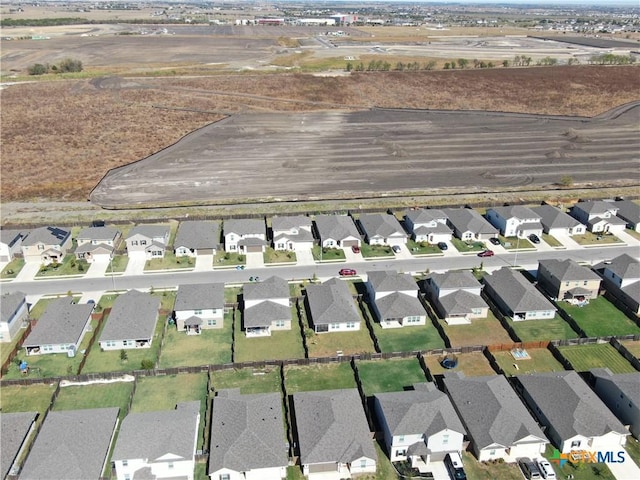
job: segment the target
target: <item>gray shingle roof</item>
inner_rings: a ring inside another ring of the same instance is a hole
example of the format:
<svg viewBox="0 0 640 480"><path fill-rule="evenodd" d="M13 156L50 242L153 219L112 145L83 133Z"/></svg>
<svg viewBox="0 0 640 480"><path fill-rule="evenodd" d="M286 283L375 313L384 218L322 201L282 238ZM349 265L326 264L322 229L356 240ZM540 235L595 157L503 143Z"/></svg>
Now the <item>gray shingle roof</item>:
<svg viewBox="0 0 640 480"><path fill-rule="evenodd" d="M17 292L6 293L2 294L0 305L0 323L8 323L16 312L22 303L25 302L26 296L23 292L15 291Z"/></svg>
<svg viewBox="0 0 640 480"><path fill-rule="evenodd" d="M436 223L434 227L426 226L419 226L414 228L413 232L417 235L426 235L430 233L450 233L453 231L448 226L442 223Z"/></svg>
<svg viewBox="0 0 640 480"><path fill-rule="evenodd" d="M112 456L112 461L144 458L152 462L165 455L171 454L186 460L192 459L195 452L196 440L199 425L200 401L192 401L178 404L175 409L134 413L129 413L123 420Z"/></svg>
<svg viewBox="0 0 640 480"><path fill-rule="evenodd" d="M640 261L639 261L626 253L612 259L610 263L604 265L605 269L609 270L614 273L619 277L623 279L633 279L640 278Z"/></svg>
<svg viewBox="0 0 640 480"><path fill-rule="evenodd" d="M443 209L443 211L447 216L449 224L451 225L460 232L470 231L476 234L489 234L496 235L499 231L493 226L476 211L471 209L463 208L453 208L449 209Z"/></svg>
<svg viewBox="0 0 640 480"><path fill-rule="evenodd" d="M359 220L361 226L369 238L377 236L384 237L403 235L408 236L394 215L388 214L374 213L372 214L364 214L360 215Z"/></svg>
<svg viewBox="0 0 640 480"><path fill-rule="evenodd" d="M472 293L465 290L456 290L456 291L440 297L439 301L447 315L463 315L472 313L473 309L488 308L488 306L481 296Z"/></svg>
<svg viewBox="0 0 640 480"><path fill-rule="evenodd" d="M261 234L266 236L266 227L263 219L229 219L224 221L223 228L225 237L230 233L234 233L237 235Z"/></svg>
<svg viewBox="0 0 640 480"><path fill-rule="evenodd" d="M179 285L174 305L174 311L206 309L219 309L224 308L224 283L210 283L208 284L189 284Z"/></svg>
<svg viewBox="0 0 640 480"><path fill-rule="evenodd" d="M100 478L116 424L119 408L108 408L59 411L50 411L31 449L20 475L20 480L83 480Z"/></svg>
<svg viewBox="0 0 640 480"><path fill-rule="evenodd" d="M372 437L357 389L326 390L313 392L301 392L293 394L293 401L299 442L301 464L308 464L332 462L349 463L364 456L378 461Z"/></svg>
<svg viewBox="0 0 640 480"><path fill-rule="evenodd" d="M614 374L607 368L601 368L597 369L592 369L591 372L597 379L603 379L611 382L617 386L636 406L640 406L640 372L627 373L621 374Z"/></svg>
<svg viewBox="0 0 640 480"><path fill-rule="evenodd" d="M281 397L279 393L266 393L249 395L231 394L223 396L219 395L214 398L211 423L211 434L209 464L209 475L223 468L227 468L239 472L243 472L263 468L284 467L288 466L287 443L285 436Z"/></svg>
<svg viewBox="0 0 640 480"><path fill-rule="evenodd" d="M579 209L589 214L598 216L605 213L610 210L617 211L617 207L613 202L597 201L587 201L585 202L579 202L575 204L573 208Z"/></svg>
<svg viewBox="0 0 640 480"><path fill-rule="evenodd" d="M461 421L455 411L448 396L434 387L429 390L411 390L407 391L375 394L375 396L379 402L391 434L395 436L424 434L426 438L445 429L449 429L464 434L466 433Z"/></svg>
<svg viewBox="0 0 640 480"><path fill-rule="evenodd" d="M33 246L39 243L42 243L46 245L62 245L71 236L71 231L69 230L58 227L40 227L31 231L23 241L22 246Z"/></svg>
<svg viewBox="0 0 640 480"><path fill-rule="evenodd" d="M280 231L286 231L292 228L299 228L306 227L306 229L310 230L312 226L312 220L308 216L302 215L296 215L292 216L277 216L271 218L271 224L273 232Z"/></svg>
<svg viewBox="0 0 640 480"><path fill-rule="evenodd" d="M244 300L266 300L280 298L290 298L290 292L287 281L277 276L273 276L259 282L246 284L243 287L243 294Z"/></svg>
<svg viewBox="0 0 640 480"><path fill-rule="evenodd" d="M617 216L624 219L628 222L634 225L640 223L640 205L632 201L628 200L621 201L617 201L612 203L618 208Z"/></svg>
<svg viewBox="0 0 640 480"><path fill-rule="evenodd" d="M411 210L406 213L405 217L411 220L414 225L426 224L439 219L447 218L446 214L442 210L436 209L418 209L414 210Z"/></svg>
<svg viewBox="0 0 640 480"><path fill-rule="evenodd" d="M465 378L455 375L449 376L445 374L444 383L455 407L470 437L480 450L495 443L506 447L512 446L516 442L530 435L541 439L546 442L546 438L537 423L531 416L503 375L497 375Z"/></svg>
<svg viewBox="0 0 640 480"><path fill-rule="evenodd" d="M490 275L486 275L483 280L487 286L491 287L513 313L532 311L556 310L552 303L529 282L525 279L522 273L503 267Z"/></svg>
<svg viewBox="0 0 640 480"><path fill-rule="evenodd" d="M566 213L557 208L550 205L541 205L543 206L533 207L532 210L540 216L542 225L546 230L560 228L572 228L580 224L580 222Z"/></svg>
<svg viewBox="0 0 640 480"><path fill-rule="evenodd" d="M95 245L91 243L86 243L75 248L75 253L83 253L92 252L93 254L97 254L101 252L110 253L114 251L114 247L104 243L100 243Z"/></svg>
<svg viewBox="0 0 640 480"><path fill-rule="evenodd" d="M0 229L0 242L6 244L11 247L15 244L17 240L24 238L29 232L19 230L11 229Z"/></svg>
<svg viewBox="0 0 640 480"><path fill-rule="evenodd" d="M489 210L492 210L499 214L502 218L506 219L513 218L521 219L540 218L540 217L535 211L528 207L519 205L512 205L510 206L497 207L493 207Z"/></svg>
<svg viewBox="0 0 640 480"><path fill-rule="evenodd" d="M93 304L75 304L73 298L68 296L52 300L47 306L41 317L23 344L24 347L30 346L55 345L77 343L80 338L93 310Z"/></svg>
<svg viewBox="0 0 640 480"><path fill-rule="evenodd" d="M0 450L0 478L4 479L10 471L12 465L38 414L37 412L17 412L15 413L0 413L0 443L2 447Z"/></svg>
<svg viewBox="0 0 640 480"><path fill-rule="evenodd" d="M174 242L174 247L184 247L192 249L216 249L220 244L220 223L213 221L183 221L179 225Z"/></svg>
<svg viewBox="0 0 640 480"><path fill-rule="evenodd" d="M119 230L117 228L104 226L105 227L90 227L82 229L76 238L79 240L83 240L100 241L112 240L119 234Z"/></svg>
<svg viewBox="0 0 640 480"><path fill-rule="evenodd" d="M419 289L415 280L410 274L403 273L399 273L395 271L367 271L368 281L376 293L384 292L407 291L416 291L416 297Z"/></svg>
<svg viewBox="0 0 640 480"><path fill-rule="evenodd" d="M447 289L476 289L481 287L480 283L471 272L466 270L464 271L448 271L444 273L433 273L428 276L431 280L433 284L438 286L440 290Z"/></svg>
<svg viewBox="0 0 640 480"><path fill-rule="evenodd" d="M160 299L147 293L135 290L131 290L120 296L114 301L112 309L107 319L99 340L100 342L109 341L115 341L129 339L152 339L158 318L160 303Z"/></svg>
<svg viewBox="0 0 640 480"><path fill-rule="evenodd" d="M600 280L599 276L589 268L580 265L572 259L569 259L562 261L555 259L543 259L539 261L539 265L544 267L552 276L562 281L575 281Z"/></svg>
<svg viewBox="0 0 640 480"><path fill-rule="evenodd" d="M280 320L291 320L292 316L290 307L266 300L244 310L243 321L245 328L260 327L265 327L271 325L273 321Z"/></svg>
<svg viewBox="0 0 640 480"><path fill-rule="evenodd" d="M306 230L300 229L297 234L282 233L274 236L274 243L276 243L283 238L291 240L295 242L313 242L314 238L311 232Z"/></svg>
<svg viewBox="0 0 640 480"><path fill-rule="evenodd" d="M572 371L538 373L518 376L517 378L549 423L557 432L563 441L578 435L582 435L588 437L601 436L613 431L624 434L629 433L625 428L594 392L580 377L576 371Z"/></svg>
<svg viewBox="0 0 640 480"><path fill-rule="evenodd" d="M383 320L401 318L412 316L425 316L426 312L420 301L417 297L410 296L406 294L398 292L395 292L375 300L376 306Z"/></svg>
<svg viewBox="0 0 640 480"><path fill-rule="evenodd" d="M154 238L158 238L168 236L170 231L170 227L165 225L135 225L129 232L127 239L132 237L136 235L141 235L151 239Z"/></svg>
<svg viewBox="0 0 640 480"><path fill-rule="evenodd" d="M313 323L315 325L324 325L332 323L342 323L351 322L360 323L360 317L356 305L347 285L344 281L337 278L333 278L319 285L308 285L306 288L306 296L309 306Z"/></svg>
<svg viewBox="0 0 640 480"><path fill-rule="evenodd" d="M345 215L317 215L315 218L315 223L320 237L323 241L329 238L333 239L340 240L350 237L360 238L360 235L353 221L352 217Z"/></svg>

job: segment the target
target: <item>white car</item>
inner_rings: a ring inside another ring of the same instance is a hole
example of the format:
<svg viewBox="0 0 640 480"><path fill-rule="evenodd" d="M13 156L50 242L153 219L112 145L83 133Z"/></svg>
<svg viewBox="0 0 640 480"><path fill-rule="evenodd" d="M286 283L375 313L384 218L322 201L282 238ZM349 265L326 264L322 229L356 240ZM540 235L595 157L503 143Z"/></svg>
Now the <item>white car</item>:
<svg viewBox="0 0 640 480"><path fill-rule="evenodd" d="M546 459L542 458L542 459L537 460L539 470L541 474L544 479L556 479L556 475L554 470L550 463Z"/></svg>

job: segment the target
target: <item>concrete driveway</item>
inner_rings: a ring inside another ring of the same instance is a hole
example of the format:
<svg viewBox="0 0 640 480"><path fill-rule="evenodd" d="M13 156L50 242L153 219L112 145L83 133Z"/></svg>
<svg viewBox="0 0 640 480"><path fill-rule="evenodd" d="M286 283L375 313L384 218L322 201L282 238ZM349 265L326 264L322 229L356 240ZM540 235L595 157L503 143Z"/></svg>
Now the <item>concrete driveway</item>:
<svg viewBox="0 0 640 480"><path fill-rule="evenodd" d="M632 460L627 451L623 448L621 448L624 452L625 461L621 463L607 463L607 465L617 480L635 480L640 479L640 467Z"/></svg>
<svg viewBox="0 0 640 480"><path fill-rule="evenodd" d="M27 262L21 270L17 275L14 281L17 282L29 281L33 280L35 276L38 272L41 266L41 264L37 262L33 263Z"/></svg>

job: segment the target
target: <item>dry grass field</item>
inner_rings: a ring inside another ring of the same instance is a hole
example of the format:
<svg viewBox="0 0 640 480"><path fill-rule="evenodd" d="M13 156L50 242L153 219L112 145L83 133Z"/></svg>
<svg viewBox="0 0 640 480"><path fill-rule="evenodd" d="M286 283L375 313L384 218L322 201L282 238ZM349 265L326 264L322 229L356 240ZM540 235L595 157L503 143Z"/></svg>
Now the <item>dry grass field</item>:
<svg viewBox="0 0 640 480"><path fill-rule="evenodd" d="M1 194L3 202L22 200L84 200L95 185L109 169L138 160L171 145L191 131L222 118L226 113L256 111L295 111L360 109L375 106L390 108L465 109L592 116L638 98L640 79L638 67L566 67L418 72L377 72L335 77L323 77L299 74L262 74L224 75L193 78L176 77L160 78L65 80L15 85L0 91L1 111Z"/></svg>

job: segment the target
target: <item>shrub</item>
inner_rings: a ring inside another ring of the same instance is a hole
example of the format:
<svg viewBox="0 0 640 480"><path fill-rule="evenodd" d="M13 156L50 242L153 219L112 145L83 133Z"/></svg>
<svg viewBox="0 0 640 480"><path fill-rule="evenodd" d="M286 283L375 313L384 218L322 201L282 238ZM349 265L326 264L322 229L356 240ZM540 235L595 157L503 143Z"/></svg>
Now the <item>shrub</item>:
<svg viewBox="0 0 640 480"><path fill-rule="evenodd" d="M141 362L141 368L144 370L151 370L153 369L155 365L154 361L153 361L149 359L143 359Z"/></svg>
<svg viewBox="0 0 640 480"><path fill-rule="evenodd" d="M37 64L30 65L27 69L28 74L31 75L41 75L45 74L49 72L49 68L48 64L44 64L36 63Z"/></svg>

